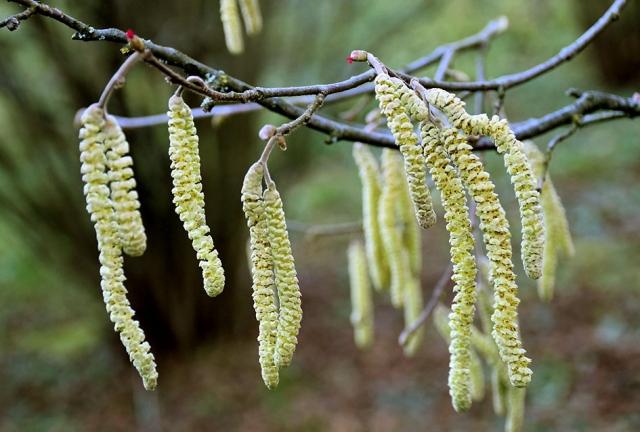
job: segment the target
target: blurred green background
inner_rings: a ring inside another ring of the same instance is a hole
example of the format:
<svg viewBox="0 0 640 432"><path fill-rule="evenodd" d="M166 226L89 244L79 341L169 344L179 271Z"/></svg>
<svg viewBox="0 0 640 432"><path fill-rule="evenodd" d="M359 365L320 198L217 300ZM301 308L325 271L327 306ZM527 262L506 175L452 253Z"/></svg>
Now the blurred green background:
<svg viewBox="0 0 640 432"><path fill-rule="evenodd" d="M108 431L212 430L287 431L503 430L503 420L493 414L489 395L464 415L453 412L447 390L448 351L429 322L423 348L414 359L405 359L396 341L404 320L383 295L376 298L376 345L371 352L359 352L353 345L346 264L347 236L314 239L291 233L303 297L304 320L293 365L282 371L279 389L269 392L261 381L246 251L247 233L239 199L242 176L263 149L257 133L262 124L287 121L269 113L246 114L224 119L199 121L208 220L228 278L224 293L212 300L205 295L194 252L172 206L166 125L128 132L149 241L146 255L125 262L131 301L158 361L159 389L146 393L105 313L100 288L95 234L84 208L74 114L98 99L106 82L124 59L117 44L71 42L71 29L41 17L32 17L15 32L0 32L0 431ZM533 363L534 377L527 398L525 431L640 431L640 168L640 121L621 120L579 131L556 150L550 171L567 210L578 253L559 267L556 297L550 305L538 301L533 282L519 275L523 340ZM334 82L366 70L363 64L348 65L344 59L352 49L368 49L395 69L430 52L435 47L473 34L500 14L509 17L509 31L493 42L486 58L489 78L524 70L549 58L578 37L609 5L610 1L498 1L442 0L397 2L366 0L312 2L261 0L266 27L259 36L246 40L246 53L234 58L225 51L217 1L115 1L105 2L52 1L48 3L98 28L132 28L141 36L175 48L247 82L263 86L287 86ZM314 225L354 221L361 217L360 184L348 141L327 146L319 133L300 129L287 139L289 150L272 154L270 165L289 219ZM640 82L640 5L632 1L618 21L581 55L559 69L508 92L505 107L512 122L540 116L572 102L562 94L571 86L631 96ZM156 70L138 64L109 104L112 115L139 116L164 112L173 89ZM450 258L443 222L424 234L422 285L427 298ZM515 249L519 243L517 206L500 158L488 153L485 158L513 227ZM454 67L474 75L475 54L466 52L455 58ZM357 99L323 108L330 117L350 109ZM1 19L22 10L14 4L0 3ZM189 94L186 101L197 107L201 100ZM554 134L535 139L543 147Z"/></svg>

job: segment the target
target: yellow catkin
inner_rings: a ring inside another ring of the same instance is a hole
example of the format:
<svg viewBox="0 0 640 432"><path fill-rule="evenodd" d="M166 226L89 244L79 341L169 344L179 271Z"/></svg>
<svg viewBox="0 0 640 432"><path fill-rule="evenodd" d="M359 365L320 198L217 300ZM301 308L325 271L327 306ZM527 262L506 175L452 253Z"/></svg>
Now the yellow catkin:
<svg viewBox="0 0 640 432"><path fill-rule="evenodd" d="M420 285L420 280L414 276L409 278L404 291L404 312L405 328L409 328L417 321L421 314L423 309L423 298L422 289ZM424 338L424 326L422 326L410 335L403 347L403 350L406 357L413 357L421 346Z"/></svg>
<svg viewBox="0 0 640 432"><path fill-rule="evenodd" d="M504 161L511 178L519 204L522 226L522 258L526 274L533 279L538 279L542 273L542 259L544 247L544 226L539 194L536 189L537 185L529 163L523 152L523 147L521 142L517 140L513 132L508 126L507 121L495 116L490 120L485 114L470 116L464 109L465 103L452 94L440 89L430 89L426 95L428 102L446 114L449 121L454 127L468 134L481 135L488 135L495 142L498 152L505 153Z"/></svg>
<svg viewBox="0 0 640 432"><path fill-rule="evenodd" d="M454 292L456 292L450 322L452 330L451 357L451 367L449 381L455 411L464 411L470 408L470 400L468 396L470 381L470 328L475 311L476 289L475 279L476 271L475 258L473 254L474 244L466 199L462 183L450 161L442 144L438 128L426 120L420 123L420 127L426 161L436 185L441 192L447 228L450 234L451 256L453 267Z"/></svg>
<svg viewBox="0 0 640 432"><path fill-rule="evenodd" d="M524 418L524 414L526 393L526 389L522 388L514 388L512 387L507 389L507 398L506 402L507 412L507 417L505 427L505 432L518 432L522 430Z"/></svg>
<svg viewBox="0 0 640 432"><path fill-rule="evenodd" d="M407 87L402 80L395 78L389 78L399 98L402 105L406 109L407 114L419 122L424 121L428 116L428 110L425 104L420 97L417 96L415 92Z"/></svg>
<svg viewBox="0 0 640 432"><path fill-rule="evenodd" d="M405 250L408 256L409 267L412 275L419 278L421 269L422 251L422 231L414 216L414 208L405 174L402 172L403 180L399 200L400 216L402 224L402 239Z"/></svg>
<svg viewBox="0 0 640 432"><path fill-rule="evenodd" d="M417 136L413 131L413 126L402 104L391 79L387 74L379 74L375 80L376 99L379 99L381 112L386 116L388 125L404 157L404 164L415 210L416 217L420 225L425 229L431 227L437 221L426 180L426 171L422 149Z"/></svg>
<svg viewBox="0 0 640 432"><path fill-rule="evenodd" d="M471 152L472 148L455 127L445 127L441 132L442 141L451 161L457 168L459 174L471 197L477 204L476 212L480 221L480 227L483 233L488 257L491 263L491 275L494 285L495 308L492 318L494 325L492 334L499 348L501 357L508 366L510 382L517 387L525 387L530 383L532 371L528 368L531 360L524 356L525 352L519 339L516 320L519 301L513 268L509 226L505 213L494 191L494 186L479 159Z"/></svg>
<svg viewBox="0 0 640 432"><path fill-rule="evenodd" d="M146 249L146 234L139 209L140 207L132 165L133 161L129 153L129 145L121 128L113 116L107 114L104 126L106 154L107 158L108 173L107 173L111 191L111 198L115 212L115 219L118 225L119 240L124 252L131 256L141 256Z"/></svg>
<svg viewBox="0 0 640 432"><path fill-rule="evenodd" d="M242 188L242 198L243 208L250 231L254 307L259 325L259 359L261 366L263 380L269 389L274 389L278 386L279 377L278 368L275 363L275 354L278 330L278 315L273 288L274 276L274 265L268 233L267 216L262 195L262 181L264 170L262 165L258 162L253 165L246 174Z"/></svg>
<svg viewBox="0 0 640 432"><path fill-rule="evenodd" d="M553 185L550 175L547 173L542 189L541 202L546 225L545 240L545 247L543 259L543 275L538 281L538 293L541 299L548 301L552 299L555 286L555 278L558 256L558 250L562 249L565 255L572 256L574 252L573 244L569 230L564 208ZM544 156L532 141L524 141L524 150L532 165L533 171L538 181L543 172Z"/></svg>
<svg viewBox="0 0 640 432"><path fill-rule="evenodd" d="M172 96L169 101L168 123L170 138L170 147L169 152L172 170L174 203L178 214L191 240L202 270L205 290L209 296L215 296L221 293L224 287L224 271L210 235L208 235L210 229L206 223L204 207L204 196L202 190L198 144L198 137L191 110L180 96Z"/></svg>
<svg viewBox="0 0 640 432"><path fill-rule="evenodd" d="M374 324L372 291L367 268L367 263L363 246L360 241L355 240L350 243L348 251L348 265L350 285L352 311L350 319L354 329L354 339L357 347L361 349L367 349L372 346L374 337Z"/></svg>
<svg viewBox="0 0 640 432"><path fill-rule="evenodd" d="M238 8L237 0L220 0L220 14L224 32L226 45L229 52L235 55L241 54L244 50L244 45L241 25L240 20L240 14Z"/></svg>
<svg viewBox="0 0 640 432"><path fill-rule="evenodd" d="M257 34L261 31L263 24L262 17L258 0L239 0L240 7L246 30L248 35L253 35Z"/></svg>
<svg viewBox="0 0 640 432"><path fill-rule="evenodd" d="M275 364L279 367L287 367L290 363L298 341L297 337L302 319L301 296L290 243L288 235L282 201L274 183L271 183L263 195L266 213L269 238L272 255L274 263L275 283L277 288L279 303L279 316L275 357Z"/></svg>
<svg viewBox="0 0 640 432"><path fill-rule="evenodd" d="M139 373L147 390L152 390L156 387L158 375L153 355L138 322L132 318L134 313L126 296L127 291L124 286L123 258L118 236L118 228L112 203L109 197L108 178L106 171L107 160L106 155L104 125L104 111L94 105L86 110L82 117L83 127L80 131L81 171L85 185L84 192L86 196L87 208L95 227L98 242L102 290L106 308L114 325L114 329L120 334L120 338L128 353L130 360Z"/></svg>
<svg viewBox="0 0 640 432"><path fill-rule="evenodd" d="M381 194L381 189L378 177L378 166L372 153L366 145L359 143L355 143L353 149L353 157L359 169L359 174L362 185L363 207L363 225L368 266L374 288L379 291L389 288L389 266L385 254L378 219L378 206Z"/></svg>
<svg viewBox="0 0 640 432"><path fill-rule="evenodd" d="M382 153L381 162L382 175L384 182L378 210L380 231L391 274L390 283L390 293L392 305L397 308L402 307L405 286L410 273L408 266L408 260L405 259L400 229L398 229L399 221L397 209L403 181L402 156L396 151L385 148Z"/></svg>
<svg viewBox="0 0 640 432"><path fill-rule="evenodd" d="M468 389L466 391L465 401L470 406L472 400L479 401L483 399L485 390L483 372L481 360L474 350L470 348L469 365L469 372L470 376ZM451 345L451 330L449 317L451 311L442 304L438 304L433 311L434 323L437 331L449 346ZM453 391L450 387L450 395L455 398ZM457 410L455 404L453 408Z"/></svg>

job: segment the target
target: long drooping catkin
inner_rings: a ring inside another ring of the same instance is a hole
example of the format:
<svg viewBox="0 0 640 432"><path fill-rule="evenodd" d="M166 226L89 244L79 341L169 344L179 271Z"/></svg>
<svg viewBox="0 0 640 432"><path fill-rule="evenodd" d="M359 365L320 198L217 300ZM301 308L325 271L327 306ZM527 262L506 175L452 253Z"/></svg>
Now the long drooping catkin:
<svg viewBox="0 0 640 432"><path fill-rule="evenodd" d="M423 309L423 299L422 288L420 285L420 281L417 277L412 275L407 282L404 291L404 314L405 328L410 328L419 318ZM403 347L404 354L408 357L413 357L421 346L424 338L424 326L422 326L409 336Z"/></svg>
<svg viewBox="0 0 640 432"><path fill-rule="evenodd" d="M403 179L399 197L399 212L402 225L402 242L408 257L409 268L412 276L419 277L421 269L422 253L422 230L416 221L414 214L414 209L408 184L404 171L402 174Z"/></svg>
<svg viewBox="0 0 640 432"><path fill-rule="evenodd" d="M121 128L113 116L107 114L104 126L105 142L108 171L107 175L111 191L111 198L115 212L115 219L118 225L118 236L124 252L131 256L141 256L146 249L146 234L139 209L140 205L135 187L136 183L132 166L134 162L129 155L129 145Z"/></svg>
<svg viewBox="0 0 640 432"><path fill-rule="evenodd" d="M466 388L450 387L450 394L452 398L454 409L459 412L460 406L471 406L472 400L480 401L484 395L484 378L482 375L482 365L480 359L474 350L470 348L469 353L469 364L467 373L469 374L469 384ZM451 311L440 303L436 305L433 314L434 324L438 332L450 347L451 345L451 334L453 330L449 319ZM453 367L450 361L450 368ZM456 394L453 390L457 390Z"/></svg>
<svg viewBox="0 0 640 432"><path fill-rule="evenodd" d="M242 198L243 208L250 231L254 307L259 325L259 359L261 366L263 379L268 389L276 389L279 379L278 368L275 363L275 352L277 340L278 318L273 290L274 276L273 268L274 264L268 234L267 217L262 196L262 181L264 169L261 163L257 162L250 168L245 177L242 188Z"/></svg>
<svg viewBox="0 0 640 432"><path fill-rule="evenodd" d="M209 296L215 296L221 293L224 287L225 278L223 269L212 239L208 234L210 230L206 222L204 207L204 196L202 190L200 170L200 160L198 146L198 137L191 110L185 103L181 97L173 95L169 101L168 123L170 138L170 147L169 152L172 170L174 203L178 214L197 254L202 270L205 290Z"/></svg>
<svg viewBox="0 0 640 432"><path fill-rule="evenodd" d="M359 174L362 185L363 209L363 225L368 266L374 288L379 291L389 288L389 265L386 258L378 218L378 206L381 194L381 189L378 174L378 166L374 157L368 147L360 143L355 143L353 147L353 157L359 169Z"/></svg>
<svg viewBox="0 0 640 432"><path fill-rule="evenodd" d="M382 153L381 161L382 175L384 182L378 210L380 231L391 273L390 292L392 305L397 308L402 307L405 285L410 274L407 258L405 260L401 236L398 226L398 216L397 207L402 185L403 178L402 157L398 152L385 148Z"/></svg>
<svg viewBox="0 0 640 432"><path fill-rule="evenodd" d="M523 153L522 143L515 138L515 134L508 126L506 120L501 120L495 115L490 121L485 114L470 116L464 109L465 103L452 94L440 89L429 89L426 94L427 101L445 113L452 126L463 131L468 134L481 135L488 135L495 142L497 150L501 153L506 153L504 159L519 202L522 225L522 258L526 273L531 279L537 279L541 276L542 258L544 246L544 226L540 203L540 197L536 189L536 182L526 157Z"/></svg>
<svg viewBox="0 0 640 432"><path fill-rule="evenodd" d="M350 285L352 310L350 319L354 329L354 337L357 348L366 349L371 347L373 343L374 333L373 300L371 286L367 269L367 263L364 250L361 241L355 240L350 243L348 251L348 265Z"/></svg>
<svg viewBox="0 0 640 432"><path fill-rule="evenodd" d="M450 325L452 329L450 350L451 356L451 366L449 381L454 408L458 411L465 411L470 408L471 401L469 397L470 376L470 328L475 311L476 289L475 279L476 271L475 259L473 253L474 244L466 199L462 183L450 161L443 146L438 128L429 121L421 122L420 127L426 162L437 187L441 192L447 228L450 234L451 256L453 264L453 279L456 283L454 290L456 294L450 317Z"/></svg>
<svg viewBox="0 0 640 432"><path fill-rule="evenodd" d="M530 359L524 356L525 352L519 339L516 322L517 308L519 302L513 269L509 227L504 211L494 191L494 186L478 158L472 152L464 137L454 127L445 127L441 132L442 141L452 163L457 167L459 175L477 206L476 212L479 218L487 250L487 255L491 263L491 277L494 283L495 302L495 310L492 317L494 328L492 334L499 348L501 357L508 366L509 377L512 385L519 387L526 387L531 380Z"/></svg>
<svg viewBox="0 0 640 432"><path fill-rule="evenodd" d="M241 25L240 20L240 14L238 8L237 0L220 0L220 14L223 25L225 40L228 51L232 54L237 55L242 53L244 49L244 45Z"/></svg>
<svg viewBox="0 0 640 432"><path fill-rule="evenodd" d="M249 35L254 35L260 32L263 24L262 17L258 0L239 0L240 7L246 30Z"/></svg>
<svg viewBox="0 0 640 432"><path fill-rule="evenodd" d="M134 313L126 296L127 292L123 284L124 280L122 250L119 243L118 230L112 203L109 197L108 178L105 169L107 164L104 127L104 110L94 105L86 110L82 117L83 127L80 131L81 171L85 183L84 192L86 196L87 208L95 227L100 255L101 270L103 297L115 330L120 333L120 338L128 353L131 361L138 371L147 390L152 390L156 387L158 375L153 355L138 322L132 318Z"/></svg>
<svg viewBox="0 0 640 432"><path fill-rule="evenodd" d="M426 180L426 169L424 163L424 159L418 137L413 131L413 126L401 102L394 85L388 74L378 74L375 80L376 99L379 99L381 112L386 116L388 125L404 157L404 165L418 222L425 229L431 227L436 222L436 218Z"/></svg>
<svg viewBox="0 0 640 432"><path fill-rule="evenodd" d="M285 367L289 365L296 347L298 334L302 317L301 296L285 219L282 201L274 183L271 183L263 195L267 221L268 235L274 264L275 280L280 305L275 356L275 365L279 367Z"/></svg>
<svg viewBox="0 0 640 432"><path fill-rule="evenodd" d="M543 259L543 271L542 276L538 281L538 292L541 299L548 301L552 300L555 284L555 275L557 264L557 253L560 248L566 256L572 256L574 252L573 244L569 230L565 211L560 199L553 185L550 174L547 173L543 185L541 195L541 202L546 225L545 238L545 247ZM534 174L538 182L544 169L544 156L534 143L530 141L524 141L524 151L531 163Z"/></svg>

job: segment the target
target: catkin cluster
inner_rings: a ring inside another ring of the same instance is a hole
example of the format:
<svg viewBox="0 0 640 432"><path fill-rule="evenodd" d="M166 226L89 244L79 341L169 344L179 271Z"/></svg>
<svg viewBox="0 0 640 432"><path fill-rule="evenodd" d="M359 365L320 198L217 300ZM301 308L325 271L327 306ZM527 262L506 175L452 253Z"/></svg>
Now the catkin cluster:
<svg viewBox="0 0 640 432"><path fill-rule="evenodd" d="M548 301L552 300L555 284L555 276L559 249L567 257L571 257L575 252L564 208L551 179L547 172L541 191L541 203L545 221L545 245L542 268L542 276L538 281L538 293L541 299ZM535 176L538 182L544 170L544 156L534 143L530 141L524 141L524 151L531 164Z"/></svg>
<svg viewBox="0 0 640 432"><path fill-rule="evenodd" d="M518 336L516 318L519 301L513 268L509 226L503 209L494 190L494 186L479 159L471 152L472 148L467 143L465 138L454 127L444 127L441 133L441 139L452 163L456 166L458 172L470 195L477 205L476 212L479 218L487 250L487 255L491 263L491 276L493 280L496 305L492 318L494 325L492 334L500 350L500 355L508 366L511 384L517 387L526 387L531 380L530 359L524 356L525 352Z"/></svg>
<svg viewBox="0 0 640 432"><path fill-rule="evenodd" d="M113 116L107 115L104 125L105 143L108 171L108 179L111 185L111 198L115 212L115 219L118 225L118 231L120 242L125 253L134 257L142 255L146 249L146 236L139 209L140 205L137 192L135 191L136 183L132 166L134 161L129 155L129 145L121 128Z"/></svg>
<svg viewBox="0 0 640 432"><path fill-rule="evenodd" d="M453 279L455 283L454 291L456 295L450 316L451 338L450 350L451 356L449 384L454 408L459 412L468 410L471 405L471 370L470 329L475 310L476 288L475 280L476 266L473 252L474 244L466 199L461 181L444 148L438 128L428 120L423 120L420 125L421 134L426 161L436 185L441 192L447 228L450 234L451 256L453 264Z"/></svg>
<svg viewBox="0 0 640 432"><path fill-rule="evenodd" d="M506 121L494 116L491 120L484 114L472 116L465 112L465 103L451 94L441 89L431 89L425 94L428 102L443 112L453 127L469 134L490 136L495 143L498 152L505 153L504 161L511 178L519 204L522 224L522 258L526 274L533 279L538 279L542 273L542 258L544 246L544 226L539 194L536 189L536 182L529 163L523 152L522 142L518 141Z"/></svg>
<svg viewBox="0 0 640 432"><path fill-rule="evenodd" d="M275 283L277 290L280 308L277 331L277 339L275 357L275 363L277 367L287 367L290 363L297 344L297 338L302 317L301 296L289 239L286 224L282 201L274 183L270 183L263 196L265 206L269 239L275 275Z"/></svg>
<svg viewBox="0 0 640 432"><path fill-rule="evenodd" d="M417 136L413 131L413 126L402 103L396 87L387 74L378 74L375 80L375 87L376 97L379 101L381 112L387 117L387 124L393 135L404 157L405 168L417 219L420 225L425 229L431 227L436 221L436 216L433 208L429 191L426 182L426 170L422 150Z"/></svg>
<svg viewBox="0 0 640 432"><path fill-rule="evenodd" d="M348 251L348 265L351 296L352 312L350 318L352 324L354 328L354 337L357 348L366 349L372 347L374 334L373 303L372 292L364 249L362 243L356 240L351 242Z"/></svg>
<svg viewBox="0 0 640 432"><path fill-rule="evenodd" d="M85 185L84 192L86 196L87 208L95 227L98 243L102 282L103 297L115 330L119 332L120 338L128 353L131 361L138 371L147 390L152 390L156 387L158 375L153 355L138 322L132 318L134 313L126 296L127 292L123 284L126 279L123 272L122 241L122 229L119 225L114 208L114 201L109 197L114 195L109 186L110 179L118 177L106 171L109 164L107 156L107 139L113 140L113 132L106 128L114 126L105 124L105 111L96 105L92 105L84 113L82 117L83 126L79 135L82 140L79 147L81 152L80 159L82 163L81 171Z"/></svg>
<svg viewBox="0 0 640 432"><path fill-rule="evenodd" d="M221 293L224 287L225 278L223 269L212 239L208 234L210 230L206 222L204 207L204 195L202 190L197 132L193 120L192 111L185 103L182 97L174 95L169 101L168 123L170 138L171 175L173 179L173 201L176 206L176 210L191 240L202 270L205 290L209 296L215 296Z"/></svg>
<svg viewBox="0 0 640 432"><path fill-rule="evenodd" d="M243 184L241 198L245 215L250 232L250 240L253 283L253 295L254 307L259 325L259 359L265 384L270 389L276 389L279 379L278 367L275 362L275 355L278 332L278 313L275 302L274 283L274 262L270 245L266 210L262 195L262 181L264 170L262 164L258 162L253 165L246 174Z"/></svg>

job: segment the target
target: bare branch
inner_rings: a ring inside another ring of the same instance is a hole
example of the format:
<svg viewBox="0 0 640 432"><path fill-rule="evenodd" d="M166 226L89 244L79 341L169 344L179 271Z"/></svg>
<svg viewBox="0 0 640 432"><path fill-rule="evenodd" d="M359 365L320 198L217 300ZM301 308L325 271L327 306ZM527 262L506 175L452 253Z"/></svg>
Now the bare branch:
<svg viewBox="0 0 640 432"><path fill-rule="evenodd" d="M30 6L28 9L22 12L8 17L0 22L0 28L7 27L9 31L13 31L17 30L20 24L20 21L28 19L31 16L36 13L35 8Z"/></svg>

